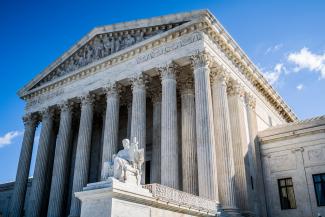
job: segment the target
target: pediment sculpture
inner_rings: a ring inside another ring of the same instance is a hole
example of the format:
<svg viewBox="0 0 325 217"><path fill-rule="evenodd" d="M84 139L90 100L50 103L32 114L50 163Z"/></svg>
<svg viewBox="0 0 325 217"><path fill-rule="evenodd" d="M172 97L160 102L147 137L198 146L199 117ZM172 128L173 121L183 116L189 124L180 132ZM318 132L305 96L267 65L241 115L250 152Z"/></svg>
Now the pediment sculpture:
<svg viewBox="0 0 325 217"><path fill-rule="evenodd" d="M37 87L52 80L76 70L89 64L112 54L147 39L152 37L158 34L169 30L183 23L172 23L174 24L169 24L158 26L149 27L138 29L129 30L117 32L113 32L105 33L97 35L87 43L84 45L58 66L36 85L33 88Z"/></svg>
<svg viewBox="0 0 325 217"><path fill-rule="evenodd" d="M109 178L114 178L122 182L127 183L133 184L140 185L141 181L141 169L144 162L144 149L138 149L138 142L135 136L134 137L131 143L129 139L123 139L122 144L123 142L123 149L118 152L118 153L113 155L112 161L104 162L103 167L104 172L103 173L102 180L106 180Z"/></svg>

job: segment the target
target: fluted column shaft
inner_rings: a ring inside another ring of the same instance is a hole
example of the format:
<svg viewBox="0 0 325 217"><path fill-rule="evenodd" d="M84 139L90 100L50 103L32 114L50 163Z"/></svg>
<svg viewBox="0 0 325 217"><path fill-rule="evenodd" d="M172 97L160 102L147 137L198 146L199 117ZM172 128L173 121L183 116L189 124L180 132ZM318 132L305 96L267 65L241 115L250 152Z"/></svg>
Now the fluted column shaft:
<svg viewBox="0 0 325 217"><path fill-rule="evenodd" d="M128 112L127 116L128 114L127 119L127 138L130 138L131 134L131 130L132 114L132 102L128 102L130 103L127 103L127 114Z"/></svg>
<svg viewBox="0 0 325 217"><path fill-rule="evenodd" d="M156 91L158 92L157 96L153 96L152 98L153 104L153 114L152 141L152 153L151 170L150 175L151 175L150 179L151 183L161 183L161 131L161 96L160 91Z"/></svg>
<svg viewBox="0 0 325 217"><path fill-rule="evenodd" d="M106 102L107 102L105 122L104 135L102 155L102 168L101 177L104 177L104 173L103 166L104 162L110 161L114 159L112 159L113 154L117 153L118 136L119 122L119 88L118 84L113 84L106 87Z"/></svg>
<svg viewBox="0 0 325 217"><path fill-rule="evenodd" d="M9 217L18 217L22 216L25 201L25 197L27 186L28 178L30 167L31 159L36 127L37 127L37 122L35 118L30 113L23 117L23 119L25 128L22 145L20 154L15 183L12 195L10 211L9 212Z"/></svg>
<svg viewBox="0 0 325 217"><path fill-rule="evenodd" d="M179 182L178 149L177 109L176 92L176 74L175 67L171 65L167 65L160 68L161 77L162 83L162 94L161 117L161 184L172 188L179 189Z"/></svg>
<svg viewBox="0 0 325 217"><path fill-rule="evenodd" d="M216 144L217 162L219 194L221 203L224 208L230 210L236 208L235 185L235 172L233 155L230 122L227 93L226 78L225 72L221 69L218 69L213 77L212 90L213 102L214 120L215 134Z"/></svg>
<svg viewBox="0 0 325 217"><path fill-rule="evenodd" d="M194 72L195 96L196 118L197 153L198 169L198 174L199 196L219 201L218 193L215 146L212 103L210 80L209 58L204 52L196 55L192 56L192 64Z"/></svg>
<svg viewBox="0 0 325 217"><path fill-rule="evenodd" d="M55 149L54 161L52 178L50 194L48 210L47 215L49 217L57 217L62 215L63 204L64 200L65 186L67 182L67 165L69 165L69 149L71 134L72 114L71 105L68 104L68 102L64 102L64 103L60 105L61 112L60 117L60 122L59 131L57 139L57 143Z"/></svg>
<svg viewBox="0 0 325 217"><path fill-rule="evenodd" d="M195 101L194 88L189 89L189 88L184 87L181 91L181 114L182 148L182 168L183 184L182 182L183 191L196 195L198 195L198 182L197 159L196 128Z"/></svg>
<svg viewBox="0 0 325 217"><path fill-rule="evenodd" d="M81 113L80 122L77 145L75 165L73 181L71 205L69 217L76 217L80 216L80 207L81 203L74 195L75 191L76 192L82 191L83 187L85 187L87 183L88 179L89 167L90 151L91 147L92 123L93 119L93 100L90 95L85 95L87 96L82 97L81 108Z"/></svg>
<svg viewBox="0 0 325 217"><path fill-rule="evenodd" d="M139 148L144 148L144 152L146 149L146 93L145 78L142 74L133 79L132 84L132 106L131 129L131 141L133 141L134 137L136 137L138 142ZM145 162L142 167L141 184L145 184Z"/></svg>
<svg viewBox="0 0 325 217"><path fill-rule="evenodd" d="M30 194L29 202L29 206L26 217L39 217L41 213L42 204L43 200L43 194L45 189L46 179L46 175L50 149L51 141L51 136L53 124L53 115L49 109L47 109L42 112L42 126L37 154L34 172Z"/></svg>
<svg viewBox="0 0 325 217"><path fill-rule="evenodd" d="M246 171L244 157L248 157L243 155L243 147L245 147L247 143L247 139L245 127L243 100L242 101L243 92L242 88L234 80L229 87L228 96L228 101L230 117L231 133L232 139L233 151L235 174L235 183L236 201L237 207L241 209L242 212L248 214L250 208L249 208L248 202L249 204L247 179L248 179Z"/></svg>
<svg viewBox="0 0 325 217"><path fill-rule="evenodd" d="M257 123L255 107L256 107L256 99L251 95L246 93L245 98L247 115L248 129L249 136L248 153L250 157L251 167L250 173L252 177L254 188L254 211L257 216L265 217L267 216L266 209L265 194L263 186L262 168L260 148L257 142L255 142L257 135Z"/></svg>

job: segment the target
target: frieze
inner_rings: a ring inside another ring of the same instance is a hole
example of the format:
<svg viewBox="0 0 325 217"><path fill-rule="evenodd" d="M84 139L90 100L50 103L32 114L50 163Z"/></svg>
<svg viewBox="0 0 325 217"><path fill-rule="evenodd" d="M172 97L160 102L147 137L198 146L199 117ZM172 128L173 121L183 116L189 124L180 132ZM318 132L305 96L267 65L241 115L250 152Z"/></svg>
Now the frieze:
<svg viewBox="0 0 325 217"><path fill-rule="evenodd" d="M60 96L64 94L64 89L60 89L54 92L52 92L46 95L42 95L27 102L26 106L26 110L27 109L38 104L44 103L43 102L54 98Z"/></svg>
<svg viewBox="0 0 325 217"><path fill-rule="evenodd" d="M200 40L203 38L202 33L201 33L198 32L194 33L176 41L170 44L165 45L161 47L155 48L150 52L146 54L140 56L136 58L137 64L139 64L148 61L159 56L163 55L180 48Z"/></svg>

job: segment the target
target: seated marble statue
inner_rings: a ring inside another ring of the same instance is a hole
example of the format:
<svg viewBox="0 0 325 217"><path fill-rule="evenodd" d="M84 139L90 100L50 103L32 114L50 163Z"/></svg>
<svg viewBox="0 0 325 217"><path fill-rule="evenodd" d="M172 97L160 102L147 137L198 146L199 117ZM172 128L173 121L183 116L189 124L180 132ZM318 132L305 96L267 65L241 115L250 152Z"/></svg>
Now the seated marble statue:
<svg viewBox="0 0 325 217"><path fill-rule="evenodd" d="M144 150L138 148L138 143L135 137L130 145L129 139L123 139L122 144L123 142L123 150L121 150L116 154L113 155L113 160L110 162L105 162L103 166L104 166L104 175L103 179L107 179L109 177L113 177L117 179L122 182L134 183L140 186L141 178L141 168L144 161Z"/></svg>

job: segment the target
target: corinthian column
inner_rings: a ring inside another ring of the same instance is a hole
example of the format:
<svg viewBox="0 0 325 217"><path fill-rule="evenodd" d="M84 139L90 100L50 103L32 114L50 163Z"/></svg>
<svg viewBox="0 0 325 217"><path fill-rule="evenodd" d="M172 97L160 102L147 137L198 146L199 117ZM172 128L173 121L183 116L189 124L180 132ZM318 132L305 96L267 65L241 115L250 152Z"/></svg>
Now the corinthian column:
<svg viewBox="0 0 325 217"><path fill-rule="evenodd" d="M90 154L91 142L92 126L93 116L93 98L89 95L81 97L81 113L80 122L77 145L75 165L73 181L72 194L70 213L69 216L72 217L76 217L80 216L80 202L74 195L75 191L76 192L82 191L83 187L85 187L87 183L88 179L89 165Z"/></svg>
<svg viewBox="0 0 325 217"><path fill-rule="evenodd" d="M189 77L186 81L182 82L181 87L181 124L182 158L182 176L183 184L182 182L183 191L196 195L198 195L198 189L197 152L196 128L195 101L195 96L192 78Z"/></svg>
<svg viewBox="0 0 325 217"><path fill-rule="evenodd" d="M227 89L226 82L227 76L224 70L219 68L214 71L212 76L213 78L212 89L213 101L214 121L216 145L218 176L218 181L220 201L224 209L228 211L230 215L237 212L236 208L235 185L235 173L233 153L232 146L232 142L230 122L229 111L228 106Z"/></svg>
<svg viewBox="0 0 325 217"><path fill-rule="evenodd" d="M9 213L9 217L18 217L22 216L23 206L24 208L25 197L27 186L29 172L31 159L36 127L38 122L35 117L30 114L26 114L23 118L25 128L23 140L20 154L16 177L15 182L14 188L12 194L11 205Z"/></svg>
<svg viewBox="0 0 325 217"><path fill-rule="evenodd" d="M116 83L112 84L109 84L106 88L105 86L106 98L107 105L106 108L106 114L105 121L104 136L102 154L102 171L101 176L103 179L104 175L103 166L104 162L111 161L112 159L113 154L117 153L118 136L119 116L119 97L120 87L121 86Z"/></svg>
<svg viewBox="0 0 325 217"><path fill-rule="evenodd" d="M71 105L66 101L60 105L61 112L60 117L60 122L59 131L58 135L57 142L55 149L54 161L52 178L50 194L48 210L47 215L49 217L56 217L62 215L62 211L64 198L65 186L67 178L67 170L66 168L69 163L69 157L68 159L70 141L71 133L72 111Z"/></svg>
<svg viewBox="0 0 325 217"><path fill-rule="evenodd" d="M38 217L41 215L41 211L43 199L43 195L45 190L47 168L50 150L51 139L51 135L53 124L53 113L47 108L41 112L42 120L42 126L36 160L34 172L30 194L29 203L29 208L26 216L31 217Z"/></svg>
<svg viewBox="0 0 325 217"><path fill-rule="evenodd" d="M228 100L231 131L233 149L233 153L235 173L235 188L237 205L245 215L246 214L249 215L249 200L248 195L249 195L247 182L248 183L249 177L249 171L246 172L246 168L244 158L248 158L248 156L244 156L243 152L243 148L247 145L247 137L245 127L245 123L244 116L245 118L244 109L243 96L244 92L241 86L235 81L231 81L228 90Z"/></svg>
<svg viewBox="0 0 325 217"><path fill-rule="evenodd" d="M248 153L251 167L250 171L252 178L254 189L254 210L256 215L264 217L267 216L266 209L265 194L263 186L262 167L260 149L259 145L255 142L257 135L257 129L256 110L255 112L256 104L256 99L250 94L246 93L245 96L246 109L247 113L248 130L249 136Z"/></svg>
<svg viewBox="0 0 325 217"><path fill-rule="evenodd" d="M213 118L212 103L210 81L209 56L204 53L200 53L191 57L194 76L195 92L196 121L197 149L198 173L199 196L200 196L214 200L218 200L218 193L217 178L216 163L215 142L214 133Z"/></svg>
<svg viewBox="0 0 325 217"><path fill-rule="evenodd" d="M161 183L161 91L156 89L155 88L154 92L152 91L151 97L153 105L153 114L152 141L152 152L151 169L150 173L151 177L150 178L151 183Z"/></svg>
<svg viewBox="0 0 325 217"><path fill-rule="evenodd" d="M172 188L179 189L179 178L178 155L178 145L177 112L176 89L176 70L174 65L170 64L171 65L166 65L159 68L161 76L162 86L161 125L161 184Z"/></svg>
<svg viewBox="0 0 325 217"><path fill-rule="evenodd" d="M134 137L136 137L139 144L139 148L144 148L145 151L146 147L146 87L145 85L146 79L144 75L140 75L132 79L132 94L133 92L132 100L132 104L131 127L131 139L132 141ZM145 184L145 164L142 168L142 171L141 184Z"/></svg>

